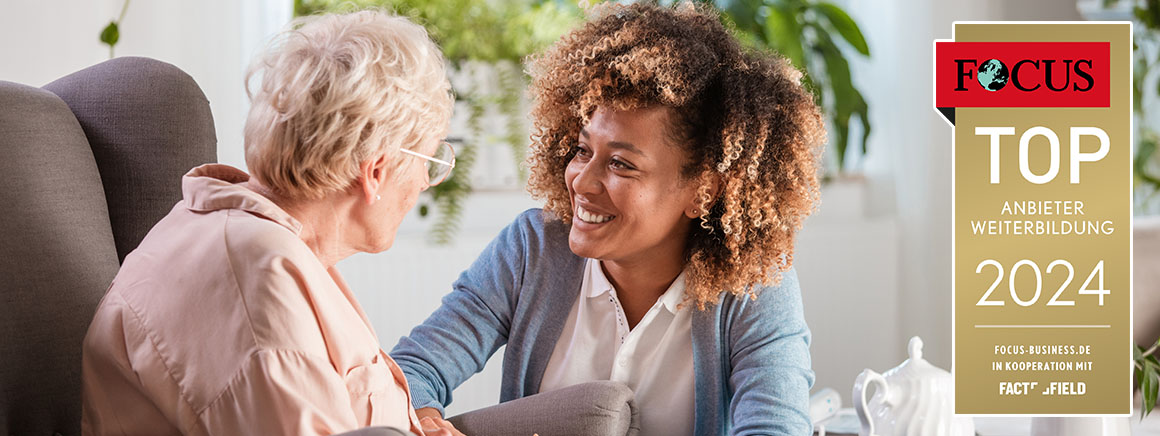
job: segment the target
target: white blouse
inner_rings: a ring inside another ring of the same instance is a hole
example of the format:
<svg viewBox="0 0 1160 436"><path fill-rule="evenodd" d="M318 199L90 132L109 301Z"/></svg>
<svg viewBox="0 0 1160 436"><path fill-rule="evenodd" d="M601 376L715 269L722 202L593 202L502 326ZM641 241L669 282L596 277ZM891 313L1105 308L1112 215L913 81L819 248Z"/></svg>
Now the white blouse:
<svg viewBox="0 0 1160 436"><path fill-rule="evenodd" d="M610 380L624 383L633 390L641 421L641 435L691 435L694 427L694 367L691 332L691 315L689 307L677 307L684 297L685 273L680 274L634 328L630 330L615 290L603 272L598 259L588 259L579 297L571 310L544 373L539 392L545 392L589 381Z"/></svg>

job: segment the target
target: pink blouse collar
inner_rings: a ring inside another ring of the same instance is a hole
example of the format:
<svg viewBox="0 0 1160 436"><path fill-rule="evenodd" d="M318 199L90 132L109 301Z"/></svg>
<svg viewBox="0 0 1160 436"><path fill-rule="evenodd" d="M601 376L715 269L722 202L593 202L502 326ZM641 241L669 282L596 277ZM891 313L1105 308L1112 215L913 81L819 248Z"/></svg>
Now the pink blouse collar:
<svg viewBox="0 0 1160 436"><path fill-rule="evenodd" d="M185 206L192 211L206 212L224 209L239 209L275 222L289 229L296 235L300 233L302 227L301 223L267 198L240 184L249 181L250 175L236 168L222 164L205 164L192 169L183 177L182 188Z"/></svg>

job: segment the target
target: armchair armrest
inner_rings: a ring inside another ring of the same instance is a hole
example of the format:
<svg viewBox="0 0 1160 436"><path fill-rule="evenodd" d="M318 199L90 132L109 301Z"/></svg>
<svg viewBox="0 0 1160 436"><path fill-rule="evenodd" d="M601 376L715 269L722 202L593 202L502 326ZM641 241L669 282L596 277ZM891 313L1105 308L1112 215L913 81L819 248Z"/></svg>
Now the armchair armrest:
<svg viewBox="0 0 1160 436"><path fill-rule="evenodd" d="M639 431L639 417L633 399L633 393L625 384L608 381L598 381L586 383L526 397L458 415L447 419L460 431L469 436L530 436L537 433L541 435L569 435L586 436L590 435L635 436Z"/></svg>

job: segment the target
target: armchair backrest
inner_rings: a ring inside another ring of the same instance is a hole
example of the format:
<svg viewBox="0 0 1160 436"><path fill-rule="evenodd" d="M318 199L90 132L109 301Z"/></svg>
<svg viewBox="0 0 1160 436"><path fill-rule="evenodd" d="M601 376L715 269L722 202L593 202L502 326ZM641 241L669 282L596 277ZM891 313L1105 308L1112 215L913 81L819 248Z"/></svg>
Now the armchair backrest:
<svg viewBox="0 0 1160 436"><path fill-rule="evenodd" d="M216 161L216 137L209 102L200 88L190 76L173 65L147 58L129 57L110 60L66 76L43 86L66 102L86 135L99 171L105 194L119 262L136 247L147 233L181 198L181 177L195 166Z"/></svg>

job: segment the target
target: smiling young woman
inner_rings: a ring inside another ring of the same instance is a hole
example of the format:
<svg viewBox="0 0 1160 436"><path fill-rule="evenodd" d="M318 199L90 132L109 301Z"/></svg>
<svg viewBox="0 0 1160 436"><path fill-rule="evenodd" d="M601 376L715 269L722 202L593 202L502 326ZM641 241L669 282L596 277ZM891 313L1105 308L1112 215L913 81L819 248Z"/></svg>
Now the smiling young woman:
<svg viewBox="0 0 1160 436"><path fill-rule="evenodd" d="M698 217L696 200L699 184L682 176L681 169L688 159L687 152L668 143L664 133L671 111L663 105L625 111L597 109L589 122L580 132L580 137L564 173L564 179L573 208L569 245L573 253L581 257L599 259L604 272L615 289L619 290L618 296L630 328L634 327L684 268L684 251L692 219Z"/></svg>
<svg viewBox="0 0 1160 436"><path fill-rule="evenodd" d="M479 370L498 346L506 344L502 401L596 380L618 380L632 388L641 416L641 434L738 434L809 435L808 393L813 381L800 290L792 268L794 236L818 200L818 155L825 133L815 100L800 84L801 75L784 59L743 49L710 9L684 4L675 9L645 4L597 6L586 26L570 33L531 63L534 99L529 191L546 202L544 209L525 212L492 242L435 313L392 350L410 381L419 415L438 415L454 387Z"/></svg>

